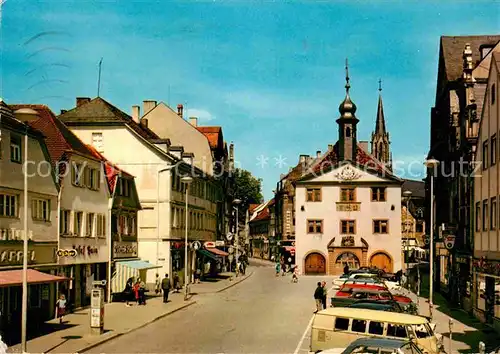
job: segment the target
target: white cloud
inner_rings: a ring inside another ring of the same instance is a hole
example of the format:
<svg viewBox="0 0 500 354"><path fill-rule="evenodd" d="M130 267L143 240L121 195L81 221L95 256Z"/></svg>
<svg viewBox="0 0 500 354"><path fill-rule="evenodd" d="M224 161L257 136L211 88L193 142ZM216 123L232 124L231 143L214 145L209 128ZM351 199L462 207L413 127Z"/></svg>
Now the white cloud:
<svg viewBox="0 0 500 354"><path fill-rule="evenodd" d="M188 108L187 111L187 116L190 117L197 117L199 120L204 121L210 121L215 119L216 117L209 112L205 110L201 109L192 108Z"/></svg>

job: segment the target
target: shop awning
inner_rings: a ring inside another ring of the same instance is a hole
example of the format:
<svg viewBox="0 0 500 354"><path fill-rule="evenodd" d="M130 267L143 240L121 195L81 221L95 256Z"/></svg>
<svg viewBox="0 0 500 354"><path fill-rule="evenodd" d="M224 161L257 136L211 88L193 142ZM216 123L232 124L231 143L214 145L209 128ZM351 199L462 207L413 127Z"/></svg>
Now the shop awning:
<svg viewBox="0 0 500 354"><path fill-rule="evenodd" d="M219 261L219 258L215 254L204 249L199 249L198 252L203 255L207 257L213 259L211 260Z"/></svg>
<svg viewBox="0 0 500 354"><path fill-rule="evenodd" d="M138 260L133 260L135 261L130 261L116 262L122 265L133 269L142 270L146 270L151 269L162 268L162 266L158 266L150 263L146 261Z"/></svg>
<svg viewBox="0 0 500 354"><path fill-rule="evenodd" d="M60 282L69 280L67 277L57 276L45 273L32 269L27 269L27 278L28 284L44 284L49 283ZM8 270L6 271L0 271L0 287L18 286L22 285L23 279L23 270Z"/></svg>
<svg viewBox="0 0 500 354"><path fill-rule="evenodd" d="M229 255L230 254L222 250L215 248L207 248L206 250L210 252L216 254L214 255L225 257Z"/></svg>

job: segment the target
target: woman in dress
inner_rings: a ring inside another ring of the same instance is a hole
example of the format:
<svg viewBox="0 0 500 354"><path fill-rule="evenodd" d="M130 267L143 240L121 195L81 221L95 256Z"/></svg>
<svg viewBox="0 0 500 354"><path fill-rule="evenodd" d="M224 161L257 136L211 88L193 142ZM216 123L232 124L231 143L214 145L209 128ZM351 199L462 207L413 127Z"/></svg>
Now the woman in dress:
<svg viewBox="0 0 500 354"><path fill-rule="evenodd" d="M56 304L57 312L57 316L59 319L61 324L62 324L64 315L65 315L65 311L67 300L66 302L65 295L63 294L61 294L59 299L57 300Z"/></svg>

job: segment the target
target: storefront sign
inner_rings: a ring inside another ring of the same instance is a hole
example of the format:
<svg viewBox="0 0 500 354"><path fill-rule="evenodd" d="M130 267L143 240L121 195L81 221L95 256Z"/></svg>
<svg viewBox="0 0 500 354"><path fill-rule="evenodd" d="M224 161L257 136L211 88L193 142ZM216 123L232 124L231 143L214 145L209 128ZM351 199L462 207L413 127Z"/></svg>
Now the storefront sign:
<svg viewBox="0 0 500 354"><path fill-rule="evenodd" d="M184 244L186 243L182 242L171 242L171 250L182 249L184 249Z"/></svg>
<svg viewBox="0 0 500 354"><path fill-rule="evenodd" d="M217 247L221 247L225 246L225 242L222 240L218 240L220 241L215 241L215 246Z"/></svg>
<svg viewBox="0 0 500 354"><path fill-rule="evenodd" d="M39 244L30 242L28 250L28 264L50 264L56 262L56 249L55 245ZM23 245L21 242L18 244L11 244L7 246L0 246L0 266L21 265L23 262L24 251L23 250Z"/></svg>
<svg viewBox="0 0 500 354"><path fill-rule="evenodd" d="M137 257L138 253L138 251L137 242L114 242L113 249L113 258Z"/></svg>
<svg viewBox="0 0 500 354"><path fill-rule="evenodd" d="M360 211L360 204L358 203L337 203L337 211L342 211L346 212L355 211Z"/></svg>
<svg viewBox="0 0 500 354"><path fill-rule="evenodd" d="M60 257L76 257L77 253L78 252L74 249L59 249L57 252L57 256Z"/></svg>
<svg viewBox="0 0 500 354"><path fill-rule="evenodd" d="M204 247L207 248L214 248L216 247L216 243L211 241L206 241L208 242L204 242Z"/></svg>

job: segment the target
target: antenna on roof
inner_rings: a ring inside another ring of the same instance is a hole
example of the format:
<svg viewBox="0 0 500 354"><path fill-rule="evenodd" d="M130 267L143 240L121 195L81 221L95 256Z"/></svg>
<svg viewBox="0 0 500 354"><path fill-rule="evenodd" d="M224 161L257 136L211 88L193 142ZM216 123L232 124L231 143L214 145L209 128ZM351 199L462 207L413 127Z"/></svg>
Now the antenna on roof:
<svg viewBox="0 0 500 354"><path fill-rule="evenodd" d="M101 57L99 64L98 79L97 96L97 97L101 97L99 96L100 94L100 87L101 75L101 71L103 58Z"/></svg>

